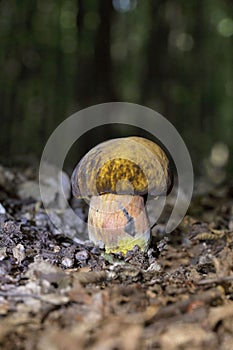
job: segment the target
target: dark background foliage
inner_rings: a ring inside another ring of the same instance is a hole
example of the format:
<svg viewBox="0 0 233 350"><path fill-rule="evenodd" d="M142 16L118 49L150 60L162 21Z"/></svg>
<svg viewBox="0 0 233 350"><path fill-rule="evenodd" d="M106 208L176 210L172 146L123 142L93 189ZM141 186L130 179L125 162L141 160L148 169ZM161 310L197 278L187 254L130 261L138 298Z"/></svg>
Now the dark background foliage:
<svg viewBox="0 0 233 350"><path fill-rule="evenodd" d="M215 177L212 167L226 168L229 175L233 169L231 161L233 145L233 81L232 66L233 6L230 0L81 0L1 0L0 5L0 48L1 70L0 89L1 119L0 157L2 161L13 163L18 156L35 155L39 158L48 137L59 123L74 112L94 104L113 101L124 101L142 104L158 111L173 123L184 139L190 151L197 172L202 173L204 168L206 173ZM95 140L109 139L110 133L100 129ZM113 136L125 134L121 131L112 131ZM90 143L88 137L84 143L86 149ZM221 180L225 176L221 171Z"/></svg>

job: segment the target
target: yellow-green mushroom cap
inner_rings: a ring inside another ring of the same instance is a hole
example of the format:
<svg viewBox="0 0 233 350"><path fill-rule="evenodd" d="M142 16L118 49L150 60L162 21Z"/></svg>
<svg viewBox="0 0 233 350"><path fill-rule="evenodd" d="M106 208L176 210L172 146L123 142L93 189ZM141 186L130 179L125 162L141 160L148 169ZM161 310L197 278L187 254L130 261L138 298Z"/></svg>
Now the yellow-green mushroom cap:
<svg viewBox="0 0 233 350"><path fill-rule="evenodd" d="M109 193L117 194L132 194L133 188L133 194L142 195L150 194L150 196L157 196L166 195L171 186L172 180L171 172L169 168L169 160L162 148L155 143L147 139L139 137L126 137L113 139L99 144L90 150L80 161L73 172L71 181L74 196L78 198L90 198L93 196Z"/></svg>

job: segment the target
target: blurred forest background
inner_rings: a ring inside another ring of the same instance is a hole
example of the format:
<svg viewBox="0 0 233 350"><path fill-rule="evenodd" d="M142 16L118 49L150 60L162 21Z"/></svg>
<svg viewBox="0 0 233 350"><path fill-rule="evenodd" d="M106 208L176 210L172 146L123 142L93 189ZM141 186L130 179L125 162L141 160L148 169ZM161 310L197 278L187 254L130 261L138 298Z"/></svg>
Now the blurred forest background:
<svg viewBox="0 0 233 350"><path fill-rule="evenodd" d="M233 4L231 0L36 0L0 0L0 55L1 59L0 102L1 109L0 116L1 133L0 140L0 160L10 163L18 156L27 155L35 155L39 158L48 137L59 123L76 111L94 104L115 101L133 102L147 106L159 112L173 123L187 144L197 171L204 165L207 173L211 174L216 167L221 181L225 177L225 168L230 175L233 171L232 159L233 139L233 72L232 68L233 56Z"/></svg>

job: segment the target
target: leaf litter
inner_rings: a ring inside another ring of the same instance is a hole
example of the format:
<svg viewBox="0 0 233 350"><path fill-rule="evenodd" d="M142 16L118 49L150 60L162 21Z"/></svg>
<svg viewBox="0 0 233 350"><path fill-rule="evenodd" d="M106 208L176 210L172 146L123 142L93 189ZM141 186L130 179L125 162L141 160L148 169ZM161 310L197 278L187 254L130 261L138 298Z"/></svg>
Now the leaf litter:
<svg viewBox="0 0 233 350"><path fill-rule="evenodd" d="M153 229L153 238L150 250L144 254L136 247L124 257L120 254L105 254L104 250L89 242L83 228L77 227L67 219L67 232L57 232L49 220L39 199L22 195L25 183L29 186L28 170L19 172L1 167L0 194L0 348L9 350L27 349L50 350L74 349L97 350L182 349L232 349L233 339L233 228L232 224L233 202L233 187L230 183L221 191L202 194L194 198L188 213L175 231L168 235L161 234L163 223ZM54 209L54 217L58 220L66 220L65 209L63 203L58 212ZM82 206L76 203L76 210L82 210L81 215L86 216Z"/></svg>

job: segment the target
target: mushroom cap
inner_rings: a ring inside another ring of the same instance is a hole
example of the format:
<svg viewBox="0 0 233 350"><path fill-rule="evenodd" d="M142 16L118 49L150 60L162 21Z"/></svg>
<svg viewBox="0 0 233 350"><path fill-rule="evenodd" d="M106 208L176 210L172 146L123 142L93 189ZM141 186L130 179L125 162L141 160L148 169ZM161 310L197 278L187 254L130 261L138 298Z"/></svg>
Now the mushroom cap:
<svg viewBox="0 0 233 350"><path fill-rule="evenodd" d="M99 144L90 150L80 161L73 172L71 180L72 188L74 196L78 198L90 198L93 196L109 193L118 194L129 194L157 196L166 195L172 183L172 177L169 165L169 161L164 151L155 143L147 139L139 137L128 137L109 140Z"/></svg>

